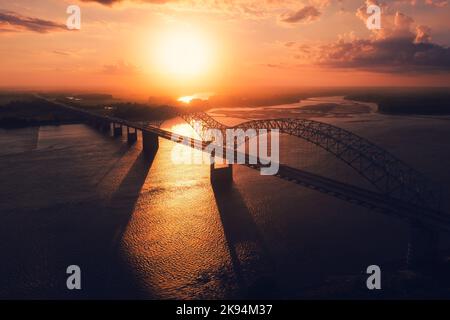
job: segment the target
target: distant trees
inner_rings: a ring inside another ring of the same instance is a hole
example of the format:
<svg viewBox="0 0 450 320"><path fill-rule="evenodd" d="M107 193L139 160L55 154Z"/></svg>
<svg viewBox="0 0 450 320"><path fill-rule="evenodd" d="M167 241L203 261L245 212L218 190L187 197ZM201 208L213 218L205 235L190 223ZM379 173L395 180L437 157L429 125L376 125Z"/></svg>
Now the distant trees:
<svg viewBox="0 0 450 320"><path fill-rule="evenodd" d="M346 97L348 99L369 102L374 102L378 104L379 110L382 113L395 114L411 114L434 115L441 115L450 114L450 92L445 92L444 90L432 91L422 91L418 90L418 92L398 93L381 93L359 94L350 95Z"/></svg>
<svg viewBox="0 0 450 320"><path fill-rule="evenodd" d="M111 115L115 117L131 120L136 120L140 121L149 120L164 120L176 116L178 109L174 107L166 105L158 106L153 106L145 104L133 103L117 103L112 105Z"/></svg>
<svg viewBox="0 0 450 320"><path fill-rule="evenodd" d="M17 100L12 101L0 108L0 127L8 128L12 128L30 126L55 124L72 123L78 122L82 120L79 116L68 111L43 99L37 99L37 98L29 101Z"/></svg>
<svg viewBox="0 0 450 320"><path fill-rule="evenodd" d="M14 100L0 107L0 127L7 128L13 128L31 126L73 123L80 122L84 120L81 116L67 110L47 100L36 98L28 100ZM135 121L165 120L176 116L178 108L166 105L151 105L135 103L116 103L107 105L103 104L88 105L84 105L75 101L64 98L57 98L57 101L100 114ZM102 95L97 95L98 100L106 97ZM89 94L90 99L94 98Z"/></svg>

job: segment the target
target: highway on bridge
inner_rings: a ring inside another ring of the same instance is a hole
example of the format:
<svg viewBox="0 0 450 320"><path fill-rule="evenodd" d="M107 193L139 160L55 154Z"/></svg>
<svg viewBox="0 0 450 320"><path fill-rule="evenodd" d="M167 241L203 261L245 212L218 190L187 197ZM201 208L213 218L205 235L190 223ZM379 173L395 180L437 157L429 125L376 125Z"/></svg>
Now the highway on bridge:
<svg viewBox="0 0 450 320"><path fill-rule="evenodd" d="M423 207L412 204L384 194L364 189L282 164L281 162L276 177L284 179L305 187L318 191L373 210L392 215L411 221L418 221L424 224L441 230L450 231L450 216L439 211L427 207ZM189 137L182 136L166 130L159 128L160 123L139 123L118 118L101 115L81 109L55 99L50 99L37 95L36 97L64 108L80 115L89 120L96 120L126 126L147 133L153 134L157 136L177 143L181 143L202 151L213 148L223 148L223 157L230 153L239 154L236 149L228 149L225 146L213 145L208 141L204 141ZM243 163L243 165L256 170L260 170L263 166L259 164L255 164Z"/></svg>

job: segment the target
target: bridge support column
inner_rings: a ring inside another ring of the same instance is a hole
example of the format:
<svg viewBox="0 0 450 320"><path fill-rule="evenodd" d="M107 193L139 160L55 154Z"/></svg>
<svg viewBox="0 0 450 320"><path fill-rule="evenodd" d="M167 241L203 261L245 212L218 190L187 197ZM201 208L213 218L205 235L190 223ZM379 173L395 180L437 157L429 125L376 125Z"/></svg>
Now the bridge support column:
<svg viewBox="0 0 450 320"><path fill-rule="evenodd" d="M127 127L127 140L129 144L134 144L137 140L137 130L138 129L134 128Z"/></svg>
<svg viewBox="0 0 450 320"><path fill-rule="evenodd" d="M96 120L92 118L88 118L87 122L88 124L89 125L95 128L97 126L97 122Z"/></svg>
<svg viewBox="0 0 450 320"><path fill-rule="evenodd" d="M92 120L92 124L91 122L92 127L96 128L97 130L99 127L99 121L97 120Z"/></svg>
<svg viewBox="0 0 450 320"><path fill-rule="evenodd" d="M153 158L155 155L159 147L159 144L158 135L149 132L143 131L142 131L143 151L144 155L149 158Z"/></svg>
<svg viewBox="0 0 450 320"><path fill-rule="evenodd" d="M113 123L113 133L114 137L122 136L122 126L121 124Z"/></svg>
<svg viewBox="0 0 450 320"><path fill-rule="evenodd" d="M431 269L438 263L438 253L439 235L437 231L433 228L416 221L412 221L410 228L410 241L408 245L407 262L409 269Z"/></svg>
<svg viewBox="0 0 450 320"><path fill-rule="evenodd" d="M99 127L99 121L96 119L89 119L88 122L90 126L96 129L100 128Z"/></svg>
<svg viewBox="0 0 450 320"><path fill-rule="evenodd" d="M214 162L215 157L215 153L213 151L211 155L210 174L210 179L211 183L214 188L225 189L230 188L232 184L233 180L233 168L232 164L227 164L223 167L216 167L215 160Z"/></svg>
<svg viewBox="0 0 450 320"><path fill-rule="evenodd" d="M104 132L107 133L105 132L110 132L111 126L112 125L108 122L105 122L103 120L99 126L100 131Z"/></svg>
<svg viewBox="0 0 450 320"><path fill-rule="evenodd" d="M100 130L101 130L102 126L102 121L100 120L94 119L96 120L92 120L92 126L97 129Z"/></svg>

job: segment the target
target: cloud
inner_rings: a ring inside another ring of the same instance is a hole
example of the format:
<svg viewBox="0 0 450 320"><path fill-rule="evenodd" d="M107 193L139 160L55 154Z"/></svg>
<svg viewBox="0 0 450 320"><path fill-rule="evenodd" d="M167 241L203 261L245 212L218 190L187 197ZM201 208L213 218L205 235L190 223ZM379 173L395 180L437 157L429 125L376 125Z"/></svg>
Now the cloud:
<svg viewBox="0 0 450 320"><path fill-rule="evenodd" d="M117 3L123 2L125 0L80 0L83 2L95 2L103 5L110 6L111 6ZM179 0L135 0L133 1L140 2L145 2L150 3L161 4L171 2L176 2Z"/></svg>
<svg viewBox="0 0 450 320"><path fill-rule="evenodd" d="M421 6L419 5L431 6L441 8L447 6L449 1L447 0L396 0L395 3L404 4L409 4L413 6Z"/></svg>
<svg viewBox="0 0 450 320"><path fill-rule="evenodd" d="M425 2L426 4L441 8L446 6L448 5L448 1L446 0L425 0Z"/></svg>
<svg viewBox="0 0 450 320"><path fill-rule="evenodd" d="M349 42L341 41L331 44L323 46L320 54L317 58L318 64L330 67L341 68L354 68L378 72L416 72L421 73L446 72L450 71L450 49L436 44L428 43L415 43L411 38L389 38L378 40L356 40Z"/></svg>
<svg viewBox="0 0 450 320"><path fill-rule="evenodd" d="M139 73L139 72L138 68L134 65L127 63L123 61L119 61L115 64L108 65L104 65L101 71L101 73L109 75L122 75L120 76L129 75L134 75Z"/></svg>
<svg viewBox="0 0 450 320"><path fill-rule="evenodd" d="M70 54L72 53L65 51L57 50L54 50L51 52L57 55L68 56L72 55Z"/></svg>
<svg viewBox="0 0 450 320"><path fill-rule="evenodd" d="M368 17L366 10L368 6L373 4L378 5L382 8L382 25L380 30L371 30L371 36L373 39L400 38L411 37L414 33L411 29L414 29L415 23L414 19L400 12L391 6L376 0L366 0L365 4L357 9L356 16L365 24ZM423 25L415 27L416 31L415 32L417 38L415 42L429 42L431 38L430 33L431 29ZM394 3L402 3L406 2L411 4L410 0L399 0ZM418 5L413 1L412 5Z"/></svg>
<svg viewBox="0 0 450 320"><path fill-rule="evenodd" d="M124 3L135 3L159 5L170 4L172 9L192 11L208 13L221 13L226 14L232 17L240 16L253 19L265 18L271 15L271 11L279 9L280 4L285 5L292 5L291 0L279 0L228 0L224 1L214 0L82 0L80 1L98 3L113 8L115 4Z"/></svg>
<svg viewBox="0 0 450 320"><path fill-rule="evenodd" d="M30 17L20 15L14 12L8 11L0 11L0 32L13 32L30 31L40 33L50 33L48 32L67 30L66 26L62 24L56 22Z"/></svg>
<svg viewBox="0 0 450 320"><path fill-rule="evenodd" d="M212 13L223 13L232 16L242 16L248 18L261 19L259 18L277 17L282 20L286 18L286 23L294 23L294 20L298 20L298 22L309 22L317 19L320 14L319 10L329 5L332 0L239 0L81 0L79 1L96 3L113 8L115 4L126 3L130 3L153 4L157 5L170 4L172 8L191 11L196 11ZM305 6L301 9L297 9L300 1ZM288 11L283 15L279 16L281 10Z"/></svg>
<svg viewBox="0 0 450 320"><path fill-rule="evenodd" d="M320 17L321 13L318 10L318 9L313 6L306 6L301 9L296 11L295 11L282 14L279 19L281 22L289 24L302 23L308 23L316 20Z"/></svg>
<svg viewBox="0 0 450 320"><path fill-rule="evenodd" d="M96 2L103 5L107 5L110 6L116 3L121 2L121 0L80 0L83 2Z"/></svg>
<svg viewBox="0 0 450 320"><path fill-rule="evenodd" d="M306 47L300 44L286 43L285 46L294 52L294 58L318 65L333 68L346 68L385 73L427 73L450 72L450 48L438 44L432 43L431 30L427 25L416 25L413 19L397 11L388 15L384 18L385 24L382 30L374 30L369 39L359 39L352 33L339 37L337 41L331 43ZM366 1L370 3L375 1Z"/></svg>
<svg viewBox="0 0 450 320"><path fill-rule="evenodd" d="M416 27L416 32L415 43L429 43L431 40L431 30L428 26L422 25L420 25Z"/></svg>
<svg viewBox="0 0 450 320"><path fill-rule="evenodd" d="M282 64L278 63L269 63L265 64L262 64L262 66L275 69L282 69L291 68L288 66L286 66Z"/></svg>

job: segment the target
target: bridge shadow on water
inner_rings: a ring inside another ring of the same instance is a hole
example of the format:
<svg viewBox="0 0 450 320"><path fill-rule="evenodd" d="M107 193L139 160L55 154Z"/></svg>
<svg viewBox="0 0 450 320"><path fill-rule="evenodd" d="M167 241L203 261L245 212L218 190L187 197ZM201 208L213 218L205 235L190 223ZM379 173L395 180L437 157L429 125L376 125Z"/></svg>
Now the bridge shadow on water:
<svg viewBox="0 0 450 320"><path fill-rule="evenodd" d="M100 258L96 258L102 267L96 270L102 274L98 275L93 274L92 282L96 284L96 288L93 288L93 295L101 298L126 299L153 298L147 287L145 290L134 272L132 267L128 265L127 258L124 254L122 244L122 240L131 219L141 191L153 162L153 158L147 157L141 152L116 190L113 194L109 202L103 208L102 220L98 223L103 225L97 239L103 248L104 252L100 252Z"/></svg>
<svg viewBox="0 0 450 320"><path fill-rule="evenodd" d="M262 299L276 297L277 291L275 280L275 267L269 250L262 235L259 230L257 225L239 190L235 185L228 189L215 186L213 189L217 206L223 227L226 242L229 250L230 258L236 281L238 293L236 298Z"/></svg>
<svg viewBox="0 0 450 320"><path fill-rule="evenodd" d="M8 165L8 170L16 171L17 181L29 179L31 183L19 185L19 192L24 195L33 194L37 187L48 188L47 192L41 195L42 199L32 200L28 206L21 205L6 212L0 216L0 254L2 261L0 268L0 298L19 299L88 299L123 298L127 299L152 297L151 289L144 290L136 274L128 264L122 245L122 239L131 219L142 189L154 160L144 156L139 148L124 146L116 149L114 159L121 158L110 167L111 162L102 162L102 157L110 156L111 148L105 148L105 155L78 156L79 148L45 151L16 156L17 160ZM96 173L100 175L106 170L109 176L115 175L117 170L123 170L124 177L115 189L106 200L98 188ZM78 265L81 269L81 290L69 290L66 286L67 275L66 270L69 265ZM31 175L24 168L30 164L23 157L31 158L35 165L35 170ZM62 155L66 161L61 164ZM3 184L3 191L9 184ZM47 157L39 157L44 152ZM47 202L46 196L51 196Z"/></svg>

